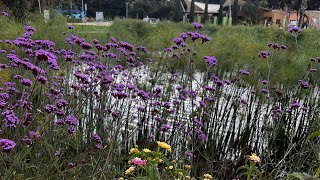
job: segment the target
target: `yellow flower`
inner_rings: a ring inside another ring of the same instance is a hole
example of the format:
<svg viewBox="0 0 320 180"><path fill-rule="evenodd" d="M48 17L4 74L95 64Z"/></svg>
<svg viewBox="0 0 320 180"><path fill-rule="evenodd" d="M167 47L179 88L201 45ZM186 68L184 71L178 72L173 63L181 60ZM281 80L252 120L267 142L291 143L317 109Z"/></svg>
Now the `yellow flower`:
<svg viewBox="0 0 320 180"><path fill-rule="evenodd" d="M126 175L130 174L136 169L133 167L129 167L131 168L128 168L125 172Z"/></svg>
<svg viewBox="0 0 320 180"><path fill-rule="evenodd" d="M210 174L204 174L204 178L205 180L209 180L213 178Z"/></svg>
<svg viewBox="0 0 320 180"><path fill-rule="evenodd" d="M185 179L191 179L191 177L189 176L185 176Z"/></svg>
<svg viewBox="0 0 320 180"><path fill-rule="evenodd" d="M122 177L118 178L118 180L125 180L123 179L125 178Z"/></svg>
<svg viewBox="0 0 320 180"><path fill-rule="evenodd" d="M183 163L183 161L181 160L179 160L179 163Z"/></svg>
<svg viewBox="0 0 320 180"><path fill-rule="evenodd" d="M254 153L252 153L250 157L249 155L249 160L253 161L257 163L259 163L261 161L259 156L258 156Z"/></svg>
<svg viewBox="0 0 320 180"><path fill-rule="evenodd" d="M130 150L130 154L137 153L140 151L136 148L131 148Z"/></svg>
<svg viewBox="0 0 320 180"><path fill-rule="evenodd" d="M177 161L175 160L170 161L173 163L174 163Z"/></svg>
<svg viewBox="0 0 320 180"><path fill-rule="evenodd" d="M164 160L160 159L159 158L158 163L162 163L163 161Z"/></svg>
<svg viewBox="0 0 320 180"><path fill-rule="evenodd" d="M172 170L173 168L173 166L170 166L165 168L168 170Z"/></svg>
<svg viewBox="0 0 320 180"><path fill-rule="evenodd" d="M191 165L185 165L185 168L189 170L190 168L191 170Z"/></svg>
<svg viewBox="0 0 320 180"><path fill-rule="evenodd" d="M146 148L142 150L144 151L142 152L149 153L152 151Z"/></svg>
<svg viewBox="0 0 320 180"><path fill-rule="evenodd" d="M178 176L183 176L183 172L178 172Z"/></svg>
<svg viewBox="0 0 320 180"><path fill-rule="evenodd" d="M165 149L170 152L171 152L171 146L168 144L164 142L157 141L158 146L161 148Z"/></svg>

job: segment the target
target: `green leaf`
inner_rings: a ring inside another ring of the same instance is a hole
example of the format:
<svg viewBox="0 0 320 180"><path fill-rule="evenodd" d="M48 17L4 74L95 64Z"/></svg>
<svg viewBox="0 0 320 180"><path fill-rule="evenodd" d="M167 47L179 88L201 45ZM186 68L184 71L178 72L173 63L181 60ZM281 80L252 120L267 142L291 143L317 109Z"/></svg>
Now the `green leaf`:
<svg viewBox="0 0 320 180"><path fill-rule="evenodd" d="M318 177L319 179L320 175L320 167L319 165L317 172L315 173L315 177Z"/></svg>
<svg viewBox="0 0 320 180"><path fill-rule="evenodd" d="M295 172L293 173L288 175L289 178L293 178L304 179L305 177L305 175L301 173Z"/></svg>
<svg viewBox="0 0 320 180"><path fill-rule="evenodd" d="M320 131L315 131L317 132L314 132L310 135L308 136L306 140L309 140L315 137L320 136Z"/></svg>

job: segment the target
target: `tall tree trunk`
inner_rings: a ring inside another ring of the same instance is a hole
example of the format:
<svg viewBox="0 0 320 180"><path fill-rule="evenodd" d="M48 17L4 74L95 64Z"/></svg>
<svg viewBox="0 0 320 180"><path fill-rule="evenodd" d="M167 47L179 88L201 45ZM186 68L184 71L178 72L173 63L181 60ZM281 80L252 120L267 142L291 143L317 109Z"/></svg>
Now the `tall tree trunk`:
<svg viewBox="0 0 320 180"><path fill-rule="evenodd" d="M300 5L299 17L300 15L299 20L299 27L302 28L304 27L302 27L303 25L305 11L307 8L307 6L308 0L302 0L301 7Z"/></svg>
<svg viewBox="0 0 320 180"><path fill-rule="evenodd" d="M220 5L218 17L218 24L222 24L223 18L223 5L225 1L226 0L220 0Z"/></svg>
<svg viewBox="0 0 320 180"><path fill-rule="evenodd" d="M232 8L232 12L233 24L237 24L238 22L238 10L239 6L238 8L239 4L238 6L238 0L234 0L234 2Z"/></svg>
<svg viewBox="0 0 320 180"><path fill-rule="evenodd" d="M195 0L193 0L191 1L190 14L190 21L193 22L194 22L195 16L195 11L194 13L195 9Z"/></svg>
<svg viewBox="0 0 320 180"><path fill-rule="evenodd" d="M208 8L209 0L207 0L205 1L205 5L204 18L204 22L205 24L208 20Z"/></svg>

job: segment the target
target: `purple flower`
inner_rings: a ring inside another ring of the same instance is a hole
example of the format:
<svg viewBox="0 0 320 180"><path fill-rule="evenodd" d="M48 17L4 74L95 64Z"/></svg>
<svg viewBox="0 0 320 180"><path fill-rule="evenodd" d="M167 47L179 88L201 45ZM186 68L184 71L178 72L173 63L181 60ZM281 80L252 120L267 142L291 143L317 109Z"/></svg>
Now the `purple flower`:
<svg viewBox="0 0 320 180"><path fill-rule="evenodd" d="M261 58L265 58L269 57L270 53L267 51L261 51L258 56Z"/></svg>
<svg viewBox="0 0 320 180"><path fill-rule="evenodd" d="M61 154L61 149L60 148L57 150L56 151L54 154L54 156L59 157Z"/></svg>
<svg viewBox="0 0 320 180"><path fill-rule="evenodd" d="M189 158L195 157L194 156L192 151L188 151L184 154Z"/></svg>
<svg viewBox="0 0 320 180"><path fill-rule="evenodd" d="M199 106L205 108L206 107L206 103L202 100L199 101Z"/></svg>
<svg viewBox="0 0 320 180"><path fill-rule="evenodd" d="M211 38L205 35L200 35L200 37L202 41L201 41L203 45L205 42L212 40L211 39Z"/></svg>
<svg viewBox="0 0 320 180"><path fill-rule="evenodd" d="M184 32L180 34L180 38L181 38L185 41L187 37L187 33Z"/></svg>
<svg viewBox="0 0 320 180"><path fill-rule="evenodd" d="M60 126L65 125L65 121L62 119L57 119L55 122L56 125L62 125Z"/></svg>
<svg viewBox="0 0 320 180"><path fill-rule="evenodd" d="M8 17L9 15L9 13L7 12L1 12L2 16Z"/></svg>
<svg viewBox="0 0 320 180"><path fill-rule="evenodd" d="M42 84L47 84L48 83L48 79L44 76L41 75L37 77L37 80Z"/></svg>
<svg viewBox="0 0 320 180"><path fill-rule="evenodd" d="M208 67L212 67L216 65L218 61L214 56L204 56L204 57L205 62L210 66Z"/></svg>
<svg viewBox="0 0 320 180"><path fill-rule="evenodd" d="M267 89L261 89L260 92L264 94L266 94L270 91Z"/></svg>
<svg viewBox="0 0 320 180"><path fill-rule="evenodd" d="M61 108L64 107L65 107L69 104L68 103L65 99L61 99L56 103L57 107Z"/></svg>
<svg viewBox="0 0 320 180"><path fill-rule="evenodd" d="M288 32L293 33L293 32L296 33L300 33L301 32L301 28L300 28L296 26L292 27L288 30Z"/></svg>
<svg viewBox="0 0 320 180"><path fill-rule="evenodd" d="M36 30L34 27L30 26L26 26L24 29L29 32L35 32Z"/></svg>
<svg viewBox="0 0 320 180"><path fill-rule="evenodd" d="M32 86L32 81L29 79L22 79L22 81L21 81L23 85L28 86Z"/></svg>
<svg viewBox="0 0 320 180"><path fill-rule="evenodd" d="M33 144L32 143L31 137L30 139L28 136L23 136L25 137L21 138L21 141L26 144L29 145Z"/></svg>
<svg viewBox="0 0 320 180"><path fill-rule="evenodd" d="M308 89L309 87L309 83L308 82L303 80L299 80L300 84L300 86L304 89Z"/></svg>
<svg viewBox="0 0 320 180"><path fill-rule="evenodd" d="M3 117L4 115L4 125L9 128L16 128L19 123L19 119L18 118L12 110L7 110L3 112L2 113Z"/></svg>
<svg viewBox="0 0 320 180"><path fill-rule="evenodd" d="M72 168L76 166L76 164L71 162L68 163L68 168Z"/></svg>
<svg viewBox="0 0 320 180"><path fill-rule="evenodd" d="M294 108L299 108L301 105L299 101L296 100L292 102L291 107Z"/></svg>
<svg viewBox="0 0 320 180"><path fill-rule="evenodd" d="M241 101L242 104L247 105L248 104L248 100L244 98L242 98Z"/></svg>
<svg viewBox="0 0 320 180"><path fill-rule="evenodd" d="M45 110L47 113L51 113L55 111L56 111L57 107L56 109L56 106L48 104L47 104L45 108Z"/></svg>
<svg viewBox="0 0 320 180"><path fill-rule="evenodd" d="M72 115L70 115L66 117L66 123L70 125L74 125L72 126L78 125L78 120Z"/></svg>
<svg viewBox="0 0 320 180"><path fill-rule="evenodd" d="M161 131L165 132L169 130L170 129L170 125L166 124L163 124L161 127Z"/></svg>
<svg viewBox="0 0 320 180"><path fill-rule="evenodd" d="M240 70L240 72L239 70L240 74L245 75L250 75L250 72L246 70Z"/></svg>
<svg viewBox="0 0 320 180"><path fill-rule="evenodd" d="M269 81L267 80L262 80L261 83L266 84L268 84Z"/></svg>
<svg viewBox="0 0 320 180"><path fill-rule="evenodd" d="M13 149L15 148L16 144L16 143L11 140L7 139L0 139L0 145L2 149L3 152L9 152Z"/></svg>
<svg viewBox="0 0 320 180"><path fill-rule="evenodd" d="M93 135L92 133L92 140L97 143L100 144L101 144L102 140L100 136L98 134L94 133Z"/></svg>
<svg viewBox="0 0 320 180"><path fill-rule="evenodd" d="M72 30L73 29L75 28L71 25L68 25L68 29Z"/></svg>
<svg viewBox="0 0 320 180"><path fill-rule="evenodd" d="M195 29L200 29L204 26L202 24L195 22L193 22L192 25L193 25Z"/></svg>

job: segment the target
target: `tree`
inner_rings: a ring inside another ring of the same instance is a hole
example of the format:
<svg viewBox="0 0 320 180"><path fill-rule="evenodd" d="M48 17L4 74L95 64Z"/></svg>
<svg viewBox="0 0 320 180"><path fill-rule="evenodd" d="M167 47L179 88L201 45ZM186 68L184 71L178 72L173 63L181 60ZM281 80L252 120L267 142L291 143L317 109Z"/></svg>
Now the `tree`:
<svg viewBox="0 0 320 180"><path fill-rule="evenodd" d="M181 21L183 16L182 9L181 5L180 0L174 0L173 3L174 4L169 7L173 7L175 8L171 9L170 17L171 16L173 21L177 22Z"/></svg>
<svg viewBox="0 0 320 180"><path fill-rule="evenodd" d="M302 0L300 7L299 16L300 16L299 19L299 27L300 27L302 28L304 20L305 10L307 9L308 1L309 0Z"/></svg>
<svg viewBox="0 0 320 180"><path fill-rule="evenodd" d="M232 8L232 13L233 23L236 24L238 23L238 9L239 7L238 0L234 0L234 2Z"/></svg>
<svg viewBox="0 0 320 180"><path fill-rule="evenodd" d="M205 1L205 5L204 18L204 23L206 23L208 19L208 8L209 0L207 0Z"/></svg>
<svg viewBox="0 0 320 180"><path fill-rule="evenodd" d="M8 0L2 0L2 2L11 12L11 13L19 22L24 23L28 15L31 11L31 8L34 0L27 1L25 0L14 0L16 1Z"/></svg>
<svg viewBox="0 0 320 180"><path fill-rule="evenodd" d="M255 8L257 7L261 7L265 6L264 1L254 0L248 0L246 4L244 5L242 9L245 15L246 15L245 17L247 22L253 24L258 24L261 18L261 14L259 12L259 8Z"/></svg>
<svg viewBox="0 0 320 180"><path fill-rule="evenodd" d="M220 5L218 17L218 24L222 24L223 18L223 5L225 1L226 0L220 0Z"/></svg>
<svg viewBox="0 0 320 180"><path fill-rule="evenodd" d="M195 0L193 0L191 1L190 14L190 21L193 22L195 18L195 11L194 13L195 9Z"/></svg>

